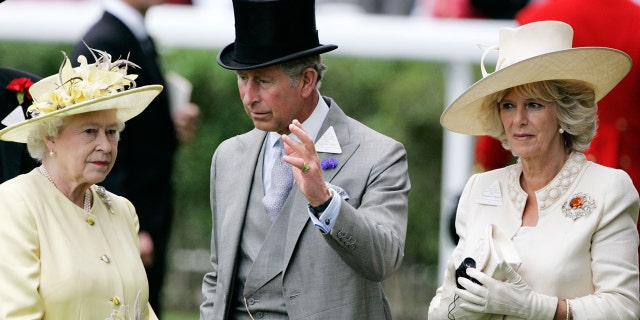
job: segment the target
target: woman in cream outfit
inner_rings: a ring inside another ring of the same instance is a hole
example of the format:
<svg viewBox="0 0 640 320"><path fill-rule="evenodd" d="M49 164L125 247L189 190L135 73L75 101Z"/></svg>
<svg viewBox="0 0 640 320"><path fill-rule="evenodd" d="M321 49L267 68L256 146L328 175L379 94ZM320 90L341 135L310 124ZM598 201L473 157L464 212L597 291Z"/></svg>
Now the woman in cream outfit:
<svg viewBox="0 0 640 320"><path fill-rule="evenodd" d="M127 74L127 68L133 67L129 62L120 60L112 63L109 55L98 51L96 64L88 64L83 56L79 67L73 68L66 58L59 74L43 79L29 89L34 102L27 112L27 119L20 113L4 120L14 123L0 131L0 139L27 144L31 156L43 164L30 172L19 176L0 185L0 281L0 319L42 319L57 320L80 319L157 319L154 312L148 304L148 286L144 269L140 257L138 239L138 219L133 205L126 199L111 193L96 185L104 180L114 164L120 132L124 127L124 122L142 112L161 90L162 86L149 86L134 88L135 75Z"/></svg>
<svg viewBox="0 0 640 320"><path fill-rule="evenodd" d="M490 135L499 139L519 159L515 165L472 176L466 184L458 206L456 228L460 240L451 257L441 286L429 306L429 319L640 319L637 222L639 207L638 194L626 172L597 165L587 160L581 152L587 148L597 129L597 102L623 78L630 69L631 61L624 52L602 47L571 48L572 28L563 22L544 21L501 30L499 46L486 49L500 51L495 72L488 74L481 63L484 77L466 91L444 111L440 121L448 130L471 135ZM476 260L476 268L462 268L472 280L455 276L456 269L467 256ZM487 231L488 225L506 240L502 241ZM462 288L456 288L457 280Z"/></svg>

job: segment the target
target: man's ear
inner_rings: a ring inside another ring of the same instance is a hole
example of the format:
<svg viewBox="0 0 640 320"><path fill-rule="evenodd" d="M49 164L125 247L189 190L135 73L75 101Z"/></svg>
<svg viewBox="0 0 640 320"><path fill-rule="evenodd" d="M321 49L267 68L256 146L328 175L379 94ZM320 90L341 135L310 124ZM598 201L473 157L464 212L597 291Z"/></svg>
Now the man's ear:
<svg viewBox="0 0 640 320"><path fill-rule="evenodd" d="M305 97L310 96L315 90L318 79L318 72L314 69L309 67L305 69L300 77L299 81L301 85L301 94Z"/></svg>

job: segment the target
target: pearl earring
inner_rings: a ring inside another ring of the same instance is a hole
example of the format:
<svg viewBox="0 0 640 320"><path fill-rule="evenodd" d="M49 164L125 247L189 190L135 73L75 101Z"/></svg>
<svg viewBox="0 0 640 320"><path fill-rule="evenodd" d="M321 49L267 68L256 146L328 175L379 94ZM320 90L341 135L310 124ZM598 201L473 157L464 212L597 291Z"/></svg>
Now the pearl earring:
<svg viewBox="0 0 640 320"><path fill-rule="evenodd" d="M560 134L562 134L566 131L562 128L558 128L560 129L558 130Z"/></svg>
<svg viewBox="0 0 640 320"><path fill-rule="evenodd" d="M49 157L53 157L55 154L51 149L49 152Z"/></svg>

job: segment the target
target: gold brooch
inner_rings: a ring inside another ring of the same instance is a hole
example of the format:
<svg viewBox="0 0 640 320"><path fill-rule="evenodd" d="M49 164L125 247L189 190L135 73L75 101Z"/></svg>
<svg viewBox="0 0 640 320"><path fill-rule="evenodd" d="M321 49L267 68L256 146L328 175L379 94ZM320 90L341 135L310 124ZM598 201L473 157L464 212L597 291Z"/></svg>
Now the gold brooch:
<svg viewBox="0 0 640 320"><path fill-rule="evenodd" d="M587 194L583 193L577 193L564 203L562 207L562 210L565 216L571 218L575 220L590 213L596 206L595 202L591 196Z"/></svg>

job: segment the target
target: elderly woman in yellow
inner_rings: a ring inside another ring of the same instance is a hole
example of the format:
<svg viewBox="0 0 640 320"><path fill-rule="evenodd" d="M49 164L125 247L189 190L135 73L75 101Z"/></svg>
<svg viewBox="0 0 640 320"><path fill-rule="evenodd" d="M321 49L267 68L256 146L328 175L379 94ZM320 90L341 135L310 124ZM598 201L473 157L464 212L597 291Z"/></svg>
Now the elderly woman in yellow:
<svg viewBox="0 0 640 320"><path fill-rule="evenodd" d="M605 167L587 160L583 152L596 134L598 103L630 70L631 60L624 52L604 47L572 47L573 30L568 24L557 21L540 21L514 28L505 28L500 33L498 64L495 72L488 74L469 88L442 113L441 124L449 130L465 134L494 136L519 159L516 164L474 175L468 181L460 198L456 218L456 230L461 239L451 255L442 285L429 305L429 319L526 319L530 320L609 319L640 320L640 301L638 263L638 232L639 196L628 174L621 170Z"/></svg>
<svg viewBox="0 0 640 320"><path fill-rule="evenodd" d="M80 67L73 68L66 56L59 74L40 80L29 89L34 103L28 110L26 120L24 114L14 114L4 120L14 123L0 131L1 140L25 143L32 157L40 161L42 165L27 173L0 184L0 319L44 319L57 320L80 319L157 319L154 312L148 304L148 284L139 253L137 216L133 205L126 199L111 193L96 184L104 180L116 161L119 136L124 127L124 122L141 113L162 89L158 84L135 88L135 75L127 74L128 68L136 66L124 60L112 62L108 53L96 51L96 64L88 64L84 57L79 57Z"/></svg>

